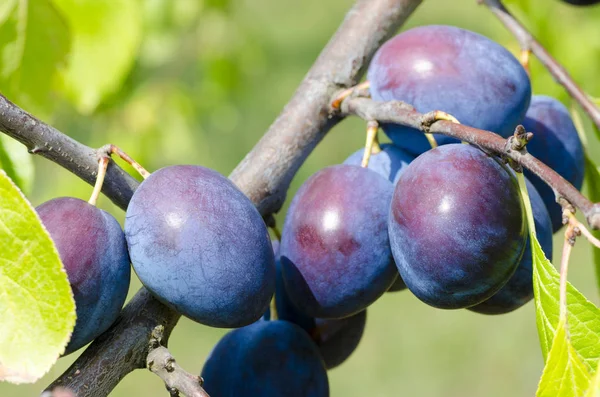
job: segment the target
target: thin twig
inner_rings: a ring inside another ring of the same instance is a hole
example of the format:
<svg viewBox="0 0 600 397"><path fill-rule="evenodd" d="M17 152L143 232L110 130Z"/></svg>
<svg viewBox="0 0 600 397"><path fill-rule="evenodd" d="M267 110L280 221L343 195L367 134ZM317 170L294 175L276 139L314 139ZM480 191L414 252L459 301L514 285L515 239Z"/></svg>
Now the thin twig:
<svg viewBox="0 0 600 397"><path fill-rule="evenodd" d="M514 149L508 140L492 132L478 129L444 120L439 120L435 111L424 114L419 113L411 106L399 101L379 102L366 98L358 98L348 97L342 102L340 110L342 115L356 115L365 120L376 120L383 123L393 123L407 126L426 133L435 133L453 137L466 142L477 145L489 151L508 158L533 172L543 180L569 202L582 211L592 229L600 229L600 203L593 203L584 196L572 185L556 172L527 152ZM526 139L531 139L532 135L526 135Z"/></svg>
<svg viewBox="0 0 600 397"><path fill-rule="evenodd" d="M188 397L210 397L202 387L203 383L202 377L191 374L178 365L176 361L167 348L161 345L164 329L162 326L157 326L153 332L149 344L149 352L147 358L147 368L162 379L165 383L167 389L173 397L177 396L181 393Z"/></svg>
<svg viewBox="0 0 600 397"><path fill-rule="evenodd" d="M479 0L480 4L482 1L516 38L519 42L522 50L530 50L540 61L546 68L558 83L563 86L572 98L576 100L593 121L598 128L600 128L600 109L573 79L567 71L533 36L506 8L500 0Z"/></svg>

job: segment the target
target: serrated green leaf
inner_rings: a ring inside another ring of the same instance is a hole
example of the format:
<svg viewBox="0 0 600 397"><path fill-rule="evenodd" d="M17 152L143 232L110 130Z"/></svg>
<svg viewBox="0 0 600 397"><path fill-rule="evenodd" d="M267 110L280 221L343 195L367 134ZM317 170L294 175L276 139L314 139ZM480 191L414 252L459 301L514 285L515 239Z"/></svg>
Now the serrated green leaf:
<svg viewBox="0 0 600 397"><path fill-rule="evenodd" d="M593 161L591 160L586 151L585 158L585 181L588 197L593 202L600 202L600 171ZM590 244L593 254L596 278L598 288L600 289L600 250L594 246ZM593 235L598 238L600 238L600 231L596 231L592 230Z"/></svg>
<svg viewBox="0 0 600 397"><path fill-rule="evenodd" d="M32 157L28 152L25 146L9 137L0 133L0 169L3 169L21 190L26 194L30 192L33 184L34 173L34 169Z"/></svg>
<svg viewBox="0 0 600 397"><path fill-rule="evenodd" d="M34 382L46 373L64 351L75 324L75 305L67 277L53 242L33 208L4 172L0 170L0 257L0 316L2 323L0 330L0 379L16 383Z"/></svg>
<svg viewBox="0 0 600 397"><path fill-rule="evenodd" d="M55 101L51 100L51 90L57 71L64 63L70 46L69 34L66 24L54 6L47 0L26 1L22 0L6 0L0 7L0 91L20 105L38 113L51 110Z"/></svg>
<svg viewBox="0 0 600 397"><path fill-rule="evenodd" d="M559 317L560 313L559 297L560 275L546 257L535 234L534 220L523 174L517 173L518 181L526 212L529 229L533 260L533 279L534 299L536 310L536 320L543 357L546 362L560 321ZM573 347L578 353L584 362L591 368L596 368L600 355L600 310L583 296L577 289L567 282L567 307L569 330Z"/></svg>
<svg viewBox="0 0 600 397"><path fill-rule="evenodd" d="M142 30L142 23L140 7L138 0L53 0L67 20L73 36L73 44L68 67L63 75L69 97L81 112L89 113L95 109L106 96L116 92L134 63L140 42Z"/></svg>
<svg viewBox="0 0 600 397"><path fill-rule="evenodd" d="M536 311L536 320L543 354L546 361L559 323L559 285L560 277L558 272L545 257L537 239L532 238L532 249L534 257L533 272L534 291ZM596 368L600 354L600 310L569 283L567 283L567 308L570 338L573 346L587 365L591 368Z"/></svg>
<svg viewBox="0 0 600 397"><path fill-rule="evenodd" d="M565 321L561 320L557 327L550 352L536 394L537 397L579 397L588 389L591 378L588 367L581 359L571 343L568 334Z"/></svg>

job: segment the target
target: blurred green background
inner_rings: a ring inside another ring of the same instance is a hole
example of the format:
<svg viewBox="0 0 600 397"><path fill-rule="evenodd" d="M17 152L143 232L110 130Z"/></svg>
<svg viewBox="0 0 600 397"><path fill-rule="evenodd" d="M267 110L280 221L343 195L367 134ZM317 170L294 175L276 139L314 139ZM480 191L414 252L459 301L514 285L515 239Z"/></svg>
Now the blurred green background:
<svg viewBox="0 0 600 397"><path fill-rule="evenodd" d="M34 0L30 1L0 0L0 91L25 109L78 140L95 148L107 143L116 143L151 171L170 164L190 163L205 165L227 175L258 140L279 113L352 4L351 0L145 0ZM490 317L464 311L442 311L427 306L406 292L386 295L369 309L365 336L354 356L330 374L332 396L533 396L543 367L537 335L533 302L509 315ZM509 6L590 94L600 98L600 8L573 8L557 0L525 0L509 2ZM516 41L484 7L477 5L475 0L426 0L403 28L426 24L450 24L480 32L519 53ZM87 199L92 189L70 173L41 158L34 158L35 178L26 162L17 166L28 197L35 206L53 197L68 195ZM358 120L346 120L332 131L308 159L293 182L289 197L309 175L326 166L340 162L364 143L363 124ZM180 364L191 372L199 373L206 355L226 330L213 329L182 319L171 337L170 348ZM599 302L590 247L582 240L576 246L569 278L590 300ZM142 369L125 378L113 392L114 396L163 396L167 394L160 379ZM60 360L45 378L33 385L0 384L0 397L35 396L75 360L77 353ZM569 98L535 59L531 64L534 92L556 96L570 106ZM122 221L124 213L103 197L99 204ZM592 159L600 153L596 136L588 135ZM555 241L555 259L560 255L560 234ZM136 279L132 284L132 295L140 286ZM276 217L282 225L286 208Z"/></svg>

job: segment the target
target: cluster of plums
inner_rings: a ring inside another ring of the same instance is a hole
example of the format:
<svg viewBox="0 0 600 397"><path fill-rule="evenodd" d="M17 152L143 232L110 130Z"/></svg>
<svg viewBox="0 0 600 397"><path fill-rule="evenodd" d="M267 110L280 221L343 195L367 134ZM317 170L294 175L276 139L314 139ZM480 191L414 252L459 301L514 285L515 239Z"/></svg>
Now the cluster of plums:
<svg viewBox="0 0 600 397"><path fill-rule="evenodd" d="M239 328L226 335L213 350L202 371L207 392L214 396L252 395L271 396L328 396L327 370L342 363L358 345L365 326L367 308L387 291L409 290L426 304L445 309L466 309L485 314L501 314L517 309L532 298L532 258L525 215L515 173L499 159L473 146L435 135L438 147L433 149L420 131L386 123L382 127L392 141L372 153L368 167L360 167L363 149L350 156L343 164L324 168L309 178L296 193L287 214L280 241L271 242L264 221L250 201L227 178L202 166L170 166L152 173L135 192L127 209L124 233L112 216L81 200L61 197L39 206L38 211L57 246L71 282L77 306L77 322L67 353L93 340L115 320L125 300L130 276L129 260L143 284L162 302L197 322L214 327ZM440 109L455 116L463 124L509 136L520 123L535 134L527 149L578 188L583 184L583 148L566 108L552 97L532 96L529 77L519 62L503 47L478 34L450 26L423 26L399 34L380 47L368 70L371 94L376 101L399 100L412 104L420 113ZM561 212L552 190L533 174L525 172L538 238L547 257L552 256L552 234L561 227Z"/></svg>

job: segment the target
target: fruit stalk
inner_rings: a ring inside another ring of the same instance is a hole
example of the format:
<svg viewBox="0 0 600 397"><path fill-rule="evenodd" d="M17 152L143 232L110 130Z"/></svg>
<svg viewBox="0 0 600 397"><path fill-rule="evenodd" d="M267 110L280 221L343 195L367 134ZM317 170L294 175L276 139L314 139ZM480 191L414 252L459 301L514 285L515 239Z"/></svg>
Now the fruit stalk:
<svg viewBox="0 0 600 397"><path fill-rule="evenodd" d="M538 42L522 23L517 20L506 8L500 0L477 0L481 3L485 4L491 11L517 39L523 51L531 51L547 69L558 83L563 86L572 98L576 100L589 116L598 128L600 128L600 109L573 79L566 69L546 50L542 44Z"/></svg>
<svg viewBox="0 0 600 397"><path fill-rule="evenodd" d="M342 116L355 115L365 120L374 120L407 126L426 133L435 133L444 135L477 145L486 150L508 158L528 169L543 180L557 192L558 196L562 197L582 212L592 229L600 229L600 203L593 203L584 196L572 185L553 170L524 150L512 150L510 141L492 132L481 130L449 121L438 119L435 111L424 114L418 112L411 106L399 101L379 102L366 98L355 98L349 97L342 102L340 110Z"/></svg>

